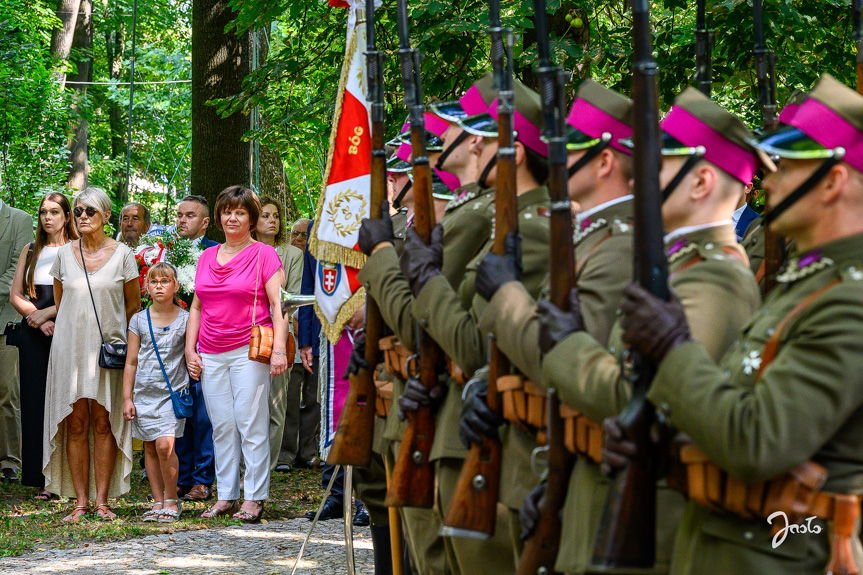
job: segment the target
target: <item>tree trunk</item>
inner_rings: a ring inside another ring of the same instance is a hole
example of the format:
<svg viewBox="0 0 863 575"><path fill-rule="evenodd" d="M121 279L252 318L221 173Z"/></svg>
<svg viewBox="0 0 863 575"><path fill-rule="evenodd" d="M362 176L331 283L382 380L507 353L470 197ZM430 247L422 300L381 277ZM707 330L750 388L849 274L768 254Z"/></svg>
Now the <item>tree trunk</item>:
<svg viewBox="0 0 863 575"><path fill-rule="evenodd" d="M121 107L114 100L109 100L108 108L111 148L111 159L116 160L125 156L125 144L126 126L124 122ZM106 52L109 77L113 80L121 80L123 66L124 38L122 30L114 30L105 33ZM114 172L112 179L112 185L113 197L117 198L122 197L124 182L124 173L121 168Z"/></svg>
<svg viewBox="0 0 863 575"><path fill-rule="evenodd" d="M294 202L291 190L285 176L283 160L278 150L261 142L259 149L260 159L259 157L260 175L259 190L261 194L280 200L284 208L285 214L285 226L289 225L299 217L299 213ZM269 43L265 31L268 27L257 32L259 43L259 61L261 66L268 59ZM270 118L262 112L260 132L268 132L271 126Z"/></svg>
<svg viewBox="0 0 863 575"><path fill-rule="evenodd" d="M249 33L239 37L223 32L234 17L227 0L192 0L192 126L191 191L208 199L212 207L220 191L231 185L251 185L250 144L243 141L243 136L250 127L249 118L238 112L222 119L215 107L206 105L207 101L241 93L243 80L250 71L250 48ZM215 226L214 216L206 235L215 240L221 240L224 236Z"/></svg>
<svg viewBox="0 0 863 575"><path fill-rule="evenodd" d="M88 158L88 122L83 110L86 104L87 94L87 85L71 84L73 120L70 131L72 135L68 144L71 163L67 183L69 189L82 190L87 186L89 173ZM77 21L73 46L75 50L75 62L77 69L77 74L71 77L71 81L78 82L92 82L92 55L91 51L93 35L92 14L92 0L81 0Z"/></svg>
<svg viewBox="0 0 863 575"><path fill-rule="evenodd" d="M57 7L57 16L61 23L61 27L53 30L50 48L52 55L57 61L62 71L58 70L57 77L61 83L65 83L66 76L65 71L65 61L69 57L73 44L78 16L79 11L82 0L58 0Z"/></svg>

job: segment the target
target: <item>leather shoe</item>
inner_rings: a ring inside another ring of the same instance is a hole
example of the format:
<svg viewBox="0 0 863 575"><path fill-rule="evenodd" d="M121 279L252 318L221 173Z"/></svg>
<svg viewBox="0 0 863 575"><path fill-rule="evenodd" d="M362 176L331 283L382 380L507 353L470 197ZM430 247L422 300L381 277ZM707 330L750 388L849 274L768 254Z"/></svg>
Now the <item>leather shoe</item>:
<svg viewBox="0 0 863 575"><path fill-rule="evenodd" d="M343 506L332 500L327 500L321 512L319 519L319 521L334 519L338 519L343 517ZM306 518L311 521L315 519L316 511L310 511L305 514Z"/></svg>
<svg viewBox="0 0 863 575"><path fill-rule="evenodd" d="M9 483L18 483L19 479L18 471L14 469L10 468L3 468L0 472L0 477L2 477L2 480Z"/></svg>
<svg viewBox="0 0 863 575"><path fill-rule="evenodd" d="M354 526L370 526L370 517L365 507L361 502L356 501L357 511L353 517L352 522Z"/></svg>
<svg viewBox="0 0 863 575"><path fill-rule="evenodd" d="M283 473L287 473L291 472L292 468L290 464L281 463L276 466L275 465L274 471L276 472Z"/></svg>
<svg viewBox="0 0 863 575"><path fill-rule="evenodd" d="M186 494L187 494L191 491L192 487L190 486L182 485L178 485L177 488L177 492L178 498L184 498Z"/></svg>
<svg viewBox="0 0 863 575"><path fill-rule="evenodd" d="M211 488L201 484L196 484L191 489L183 498L185 501L204 501L209 499L212 497Z"/></svg>

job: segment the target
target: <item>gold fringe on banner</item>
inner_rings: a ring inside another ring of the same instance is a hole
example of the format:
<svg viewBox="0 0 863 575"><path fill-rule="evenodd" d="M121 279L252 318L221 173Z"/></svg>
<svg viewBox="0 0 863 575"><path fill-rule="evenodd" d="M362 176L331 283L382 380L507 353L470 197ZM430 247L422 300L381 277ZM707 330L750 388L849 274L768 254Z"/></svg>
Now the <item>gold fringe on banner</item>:
<svg viewBox="0 0 863 575"><path fill-rule="evenodd" d="M343 103L350 66L358 46L358 37L360 28L358 24L353 30L350 40L347 45L345 61L341 73L327 155L325 175L317 204L316 217L309 241L310 252L319 261L332 262L359 269L365 264L367 257L359 251L340 245L317 239L318 230L325 208L327 183L331 172L337 133L343 109ZM316 301L314 305L315 312L321 322L326 337L334 345L338 342L345 323L365 304L365 290L361 286L340 308L334 324L329 324Z"/></svg>
<svg viewBox="0 0 863 575"><path fill-rule="evenodd" d="M340 78L333 122L329 142L324 180L322 184L322 189L318 200L314 225L309 241L309 248L313 256L319 260L343 263L352 267L362 267L366 260L366 256L360 252L340 245L318 239L317 234L325 206L327 184L331 171L337 132L343 109L344 94L351 63L357 48L359 27L357 25L353 31L347 47L345 62Z"/></svg>
<svg viewBox="0 0 863 575"><path fill-rule="evenodd" d="M331 325L327 321L320 308L317 301L314 304L315 311L321 322L323 331L328 340L334 345L337 343L341 336L345 324L358 311L362 308L365 303L365 289L361 287L342 305L337 315L335 323Z"/></svg>

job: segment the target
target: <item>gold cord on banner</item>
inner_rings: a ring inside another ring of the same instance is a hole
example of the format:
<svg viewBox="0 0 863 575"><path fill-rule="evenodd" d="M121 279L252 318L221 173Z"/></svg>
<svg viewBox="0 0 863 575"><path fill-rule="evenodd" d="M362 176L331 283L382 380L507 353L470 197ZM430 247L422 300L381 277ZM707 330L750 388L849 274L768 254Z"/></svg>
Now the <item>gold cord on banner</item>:
<svg viewBox="0 0 863 575"><path fill-rule="evenodd" d="M334 345L339 341L344 326L351 317L361 309L365 303L365 297L366 293L364 288L360 287L341 307L333 324L328 323L317 301L314 304L315 311L321 322L324 333L329 341Z"/></svg>

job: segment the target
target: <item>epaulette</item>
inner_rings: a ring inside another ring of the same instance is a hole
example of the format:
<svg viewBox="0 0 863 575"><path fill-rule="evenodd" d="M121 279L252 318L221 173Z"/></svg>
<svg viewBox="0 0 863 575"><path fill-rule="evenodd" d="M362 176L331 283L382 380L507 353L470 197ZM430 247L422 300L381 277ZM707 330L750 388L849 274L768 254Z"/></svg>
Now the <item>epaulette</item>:
<svg viewBox="0 0 863 575"><path fill-rule="evenodd" d="M619 218L614 218L611 223L610 228L612 235L622 235L631 234L634 228L632 222L630 221L623 220Z"/></svg>
<svg viewBox="0 0 863 575"><path fill-rule="evenodd" d="M776 277L776 283L790 284L804 278L812 275L821 270L834 266L835 262L831 259L823 255L820 250L816 250L801 257L794 257L789 259L781 271Z"/></svg>
<svg viewBox="0 0 863 575"><path fill-rule="evenodd" d="M855 266L850 266L840 271L840 276L843 280L858 281L863 281L863 270L859 269Z"/></svg>
<svg viewBox="0 0 863 575"><path fill-rule="evenodd" d="M582 222L583 227L577 226L582 228L576 230L573 235L573 244L577 246L579 244L587 237L594 232L604 228L608 225L608 221L604 218L600 218L595 221L590 221Z"/></svg>

